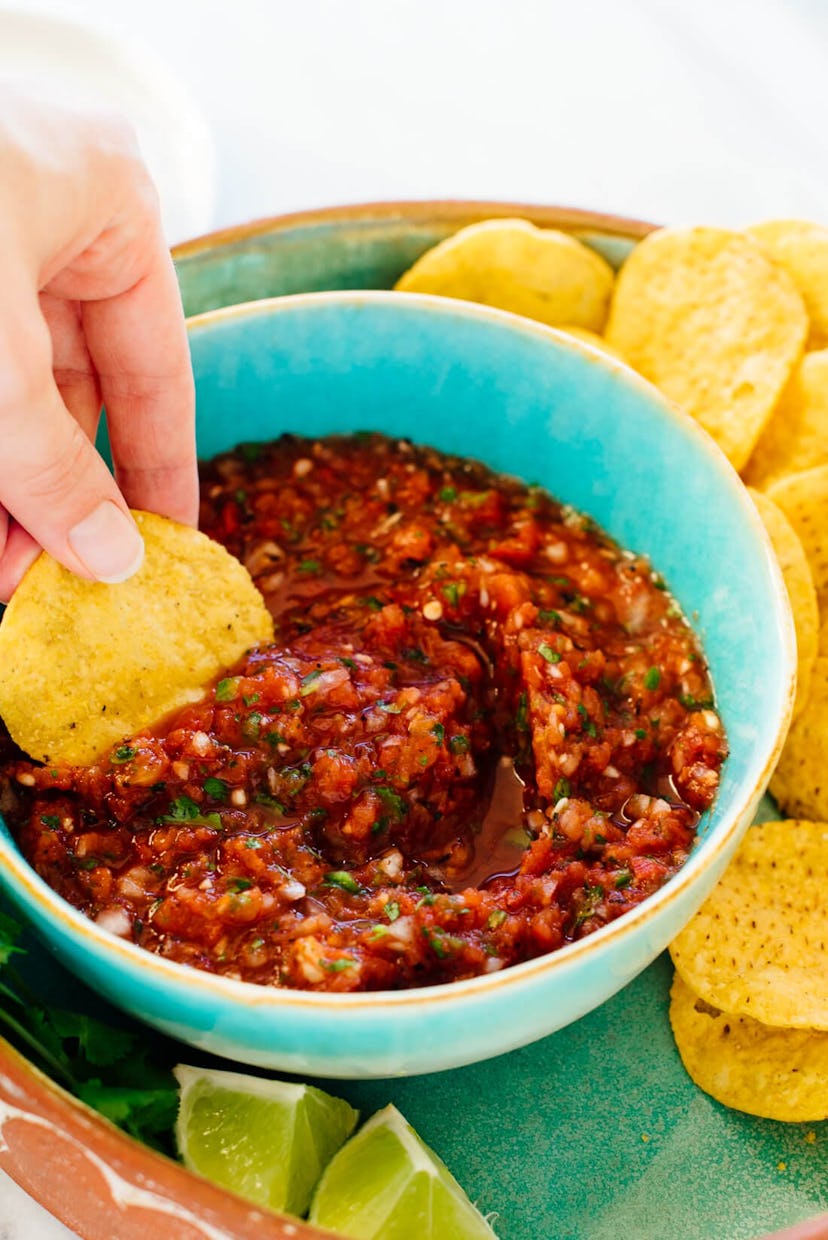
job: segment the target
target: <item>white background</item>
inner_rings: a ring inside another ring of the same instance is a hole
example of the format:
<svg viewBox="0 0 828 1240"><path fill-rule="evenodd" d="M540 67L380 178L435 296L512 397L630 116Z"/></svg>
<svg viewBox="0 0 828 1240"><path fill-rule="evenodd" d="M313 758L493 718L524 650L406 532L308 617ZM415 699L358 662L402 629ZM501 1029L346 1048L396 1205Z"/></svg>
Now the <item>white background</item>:
<svg viewBox="0 0 828 1240"><path fill-rule="evenodd" d="M336 202L399 197L498 197L592 207L664 222L746 223L764 215L804 215L828 222L828 4L821 0L229 0L35 0L24 6L84 18L152 46L175 69L206 115L218 148L219 188L213 222L222 225L265 214Z"/></svg>
<svg viewBox="0 0 828 1240"><path fill-rule="evenodd" d="M776 214L828 220L828 5L824 0L434 0L45 0L16 7L84 19L160 54L186 86L209 123L217 151L216 197L197 189L183 158L168 188L206 228L288 210L340 202L409 197L505 198L594 208L662 222L705 222L738 225ZM0 1179L0 1240L48 1240L70 1234L50 1220L7 1180Z"/></svg>

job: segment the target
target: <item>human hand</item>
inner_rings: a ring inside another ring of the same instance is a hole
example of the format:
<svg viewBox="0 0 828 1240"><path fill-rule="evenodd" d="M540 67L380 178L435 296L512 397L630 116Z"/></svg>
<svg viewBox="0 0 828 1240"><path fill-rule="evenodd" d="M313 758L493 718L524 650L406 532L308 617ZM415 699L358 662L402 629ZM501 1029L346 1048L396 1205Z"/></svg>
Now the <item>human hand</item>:
<svg viewBox="0 0 828 1240"><path fill-rule="evenodd" d="M194 434L194 391L184 322L174 269L162 233L156 193L128 127L116 119L85 116L46 107L8 87L0 86L0 249L3 277L0 286L0 600L7 600L41 547L79 576L109 583L124 580L140 567L144 546L127 506L148 509L194 525L198 499ZM103 400L106 405L115 479L93 446Z"/></svg>

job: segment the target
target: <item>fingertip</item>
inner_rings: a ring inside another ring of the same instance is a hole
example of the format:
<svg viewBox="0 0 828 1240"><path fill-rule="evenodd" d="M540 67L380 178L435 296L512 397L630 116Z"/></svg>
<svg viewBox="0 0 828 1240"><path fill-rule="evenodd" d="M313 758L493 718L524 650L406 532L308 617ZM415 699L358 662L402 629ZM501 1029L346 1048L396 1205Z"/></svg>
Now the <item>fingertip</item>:
<svg viewBox="0 0 828 1240"><path fill-rule="evenodd" d="M109 499L104 499L68 532L68 542L75 555L93 579L104 584L119 584L129 579L140 569L144 556L144 541L131 515Z"/></svg>
<svg viewBox="0 0 828 1240"><path fill-rule="evenodd" d="M199 511L199 485L194 453L193 462L186 465L152 469L116 469L116 476L120 489L130 507L156 513L193 528L197 527Z"/></svg>

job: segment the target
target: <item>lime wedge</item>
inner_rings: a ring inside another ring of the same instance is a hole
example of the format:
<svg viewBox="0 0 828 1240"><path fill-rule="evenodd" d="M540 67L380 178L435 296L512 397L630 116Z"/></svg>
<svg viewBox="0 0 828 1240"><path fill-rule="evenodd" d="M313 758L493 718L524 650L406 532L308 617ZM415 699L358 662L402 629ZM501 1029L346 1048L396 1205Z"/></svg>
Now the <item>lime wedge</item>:
<svg viewBox="0 0 828 1240"><path fill-rule="evenodd" d="M439 1158L421 1140L393 1104L374 1115L355 1136L343 1146L330 1163L316 1190L309 1216L311 1222L361 1240L463 1240L496 1240L495 1233Z"/></svg>
<svg viewBox="0 0 828 1240"><path fill-rule="evenodd" d="M326 1165L353 1130L359 1114L348 1103L309 1086L259 1078L248 1075L179 1065L173 1070L180 1087L180 1104L175 1136L186 1167L258 1204L302 1216L307 1210L313 1190Z"/></svg>

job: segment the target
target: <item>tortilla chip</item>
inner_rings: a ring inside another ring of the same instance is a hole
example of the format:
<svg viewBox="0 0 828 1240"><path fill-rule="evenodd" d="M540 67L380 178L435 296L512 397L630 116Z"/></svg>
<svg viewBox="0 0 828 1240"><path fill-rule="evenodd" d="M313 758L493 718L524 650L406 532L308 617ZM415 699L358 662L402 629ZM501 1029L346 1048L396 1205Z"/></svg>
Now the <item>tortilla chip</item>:
<svg viewBox="0 0 828 1240"><path fill-rule="evenodd" d="M580 340L609 355L622 362L625 360L620 353L609 344L603 336L588 329L567 325L560 329L568 335Z"/></svg>
<svg viewBox="0 0 828 1240"><path fill-rule="evenodd" d="M730 1015L702 1001L676 974L671 991L670 1019L677 1047L689 1076L703 1090L724 1105L756 1116L787 1122L817 1121L828 1117L828 1034L811 1030L770 1027L746 1016Z"/></svg>
<svg viewBox="0 0 828 1240"><path fill-rule="evenodd" d="M119 585L107 585L80 580L44 553L30 568L14 594L0 626L0 712L13 739L31 757L55 765L90 764L113 745L202 696L204 687L252 646L273 640L273 622L246 569L221 546L197 531L150 513L133 513L145 542L145 560L137 575Z"/></svg>
<svg viewBox="0 0 828 1240"><path fill-rule="evenodd" d="M721 1011L748 1016L772 1026L828 1030L828 970L825 966L828 941L828 822L785 821L762 823L751 828L727 871L702 908L670 946L671 956L681 977L700 998Z"/></svg>
<svg viewBox="0 0 828 1240"><path fill-rule="evenodd" d="M766 494L785 514L801 542L809 562L816 590L821 623L828 619L828 463L784 478L769 487ZM821 646L820 653L828 654L828 650Z"/></svg>
<svg viewBox="0 0 828 1240"><path fill-rule="evenodd" d="M799 220L766 221L753 226L746 231L756 239L772 260L787 271L802 296L810 321L810 331L807 344L808 349L819 349L828 344L828 228L818 224Z"/></svg>
<svg viewBox="0 0 828 1240"><path fill-rule="evenodd" d="M813 667L817 656L819 637L819 616L816 591L810 567L800 540L781 509L765 494L749 489L773 545L786 586L793 614L797 641L797 687L795 715L799 713L807 701Z"/></svg>
<svg viewBox="0 0 828 1240"><path fill-rule="evenodd" d="M784 812L796 816L828 820L828 657L822 656L816 659L812 673L808 698L802 711L792 725L770 784L770 790Z"/></svg>
<svg viewBox="0 0 828 1240"><path fill-rule="evenodd" d="M692 415L708 431L738 470L746 463L802 351L808 327L804 304L789 276L769 260L756 242L738 233L711 228L677 228L658 231L643 239L626 261L617 280L606 331L607 340L637 370Z"/></svg>
<svg viewBox="0 0 828 1240"><path fill-rule="evenodd" d="M758 441L743 476L749 484L763 489L789 474L806 470L828 461L828 349L805 355L786 386L778 404Z"/></svg>
<svg viewBox="0 0 828 1240"><path fill-rule="evenodd" d="M600 332L605 321L614 278L613 270L602 257L569 235L553 230L539 229L526 220L489 220L463 229L425 253L397 282L397 291L435 294L493 306L557 327L572 325Z"/></svg>

